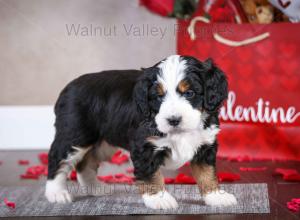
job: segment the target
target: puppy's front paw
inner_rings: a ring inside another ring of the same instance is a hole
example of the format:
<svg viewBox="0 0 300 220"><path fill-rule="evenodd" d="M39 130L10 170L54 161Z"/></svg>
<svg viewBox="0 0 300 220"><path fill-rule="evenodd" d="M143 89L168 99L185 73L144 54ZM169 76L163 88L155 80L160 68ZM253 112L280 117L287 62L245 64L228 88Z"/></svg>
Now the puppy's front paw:
<svg viewBox="0 0 300 220"><path fill-rule="evenodd" d="M178 207L178 204L174 197L170 195L167 191L161 191L153 195L145 194L142 196L144 201L144 204L148 207L154 209L173 209Z"/></svg>
<svg viewBox="0 0 300 220"><path fill-rule="evenodd" d="M46 192L45 195L47 198L49 202L54 203L68 203L72 202L73 199L71 194L66 190L60 190L62 191L58 191Z"/></svg>
<svg viewBox="0 0 300 220"><path fill-rule="evenodd" d="M68 203L73 201L73 199L72 195L68 192L67 188L61 186L55 182L53 181L47 181L45 195L49 202L54 203Z"/></svg>
<svg viewBox="0 0 300 220"><path fill-rule="evenodd" d="M227 206L236 205L237 203L237 201L234 195L226 192L227 191L221 190L217 190L219 191L214 191L209 193L204 196L204 200L206 205L215 206Z"/></svg>

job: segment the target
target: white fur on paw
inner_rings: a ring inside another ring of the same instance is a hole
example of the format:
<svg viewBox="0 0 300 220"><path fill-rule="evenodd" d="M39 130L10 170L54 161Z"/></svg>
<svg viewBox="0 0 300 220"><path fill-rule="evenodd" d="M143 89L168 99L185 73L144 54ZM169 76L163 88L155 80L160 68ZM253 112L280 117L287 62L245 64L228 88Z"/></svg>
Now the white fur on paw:
<svg viewBox="0 0 300 220"><path fill-rule="evenodd" d="M173 209L178 207L178 204L174 197L171 195L166 191L161 191L159 192L151 195L147 194L143 194L143 200L145 205L150 208L155 209Z"/></svg>
<svg viewBox="0 0 300 220"><path fill-rule="evenodd" d="M237 201L234 195L226 192L227 191L221 190L217 190L219 191L214 191L209 193L204 196L204 200L206 205L215 206L227 206L236 205L237 203Z"/></svg>
<svg viewBox="0 0 300 220"><path fill-rule="evenodd" d="M57 185L57 183L53 181L47 181L45 195L49 202L54 203L67 203L72 202L73 199L71 194L69 193L67 189L59 185Z"/></svg>

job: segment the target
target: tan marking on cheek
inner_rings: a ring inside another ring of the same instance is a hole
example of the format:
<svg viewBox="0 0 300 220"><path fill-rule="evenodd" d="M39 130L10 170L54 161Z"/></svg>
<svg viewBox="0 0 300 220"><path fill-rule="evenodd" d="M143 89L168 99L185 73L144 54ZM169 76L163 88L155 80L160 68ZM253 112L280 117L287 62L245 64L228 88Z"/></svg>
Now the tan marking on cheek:
<svg viewBox="0 0 300 220"><path fill-rule="evenodd" d="M164 179L164 178L160 171L157 171L149 181L137 181L136 184L138 187L139 191L141 194L145 194L146 193L150 195L158 193L158 192L163 191L165 190Z"/></svg>
<svg viewBox="0 0 300 220"><path fill-rule="evenodd" d="M179 84L178 86L178 90L182 93L186 92L190 87L190 85L186 80L182 80Z"/></svg>
<svg viewBox="0 0 300 220"><path fill-rule="evenodd" d="M214 191L218 190L218 181L216 175L215 167L205 164L191 164L191 167L193 176L195 179L200 190L202 195L204 195L212 191Z"/></svg>
<svg viewBox="0 0 300 220"><path fill-rule="evenodd" d="M165 90L162 84L160 83L158 83L157 86L157 92L159 96L164 96L165 92Z"/></svg>

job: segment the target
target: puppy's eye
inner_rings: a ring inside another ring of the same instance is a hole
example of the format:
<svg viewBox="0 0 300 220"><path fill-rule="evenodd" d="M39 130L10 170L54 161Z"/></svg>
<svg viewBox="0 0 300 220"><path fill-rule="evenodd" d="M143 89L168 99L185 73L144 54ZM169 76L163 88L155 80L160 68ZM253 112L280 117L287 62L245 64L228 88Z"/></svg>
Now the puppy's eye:
<svg viewBox="0 0 300 220"><path fill-rule="evenodd" d="M184 97L190 99L194 97L195 96L195 92L192 90L188 90L184 92L183 95Z"/></svg>

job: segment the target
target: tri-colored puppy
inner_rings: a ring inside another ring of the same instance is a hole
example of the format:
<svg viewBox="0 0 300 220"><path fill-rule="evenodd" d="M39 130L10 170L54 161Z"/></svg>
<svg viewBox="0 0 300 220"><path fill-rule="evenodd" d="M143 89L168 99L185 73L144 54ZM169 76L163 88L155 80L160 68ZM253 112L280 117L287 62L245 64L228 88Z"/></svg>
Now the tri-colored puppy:
<svg viewBox="0 0 300 220"><path fill-rule="evenodd" d="M192 57L174 55L165 59L152 67L140 70L117 70L83 75L70 83L64 88L59 97L55 106L56 122L55 121L56 134L49 153L49 168L45 194L50 202L72 202L72 195L67 191L66 181L68 174L73 167L77 169L79 185L89 187L97 186L97 172L99 161L108 159L112 152L113 146L120 146L129 151L134 165L134 174L145 205L150 208L161 209L176 208L178 205L175 199L165 190L163 177L159 168L177 169L190 160L193 175L197 182L206 204L211 205L231 205L236 204L235 196L219 189L215 170L217 147L217 141L216 137L219 131L218 109L227 97L227 81L224 73L209 60L202 62Z"/></svg>

